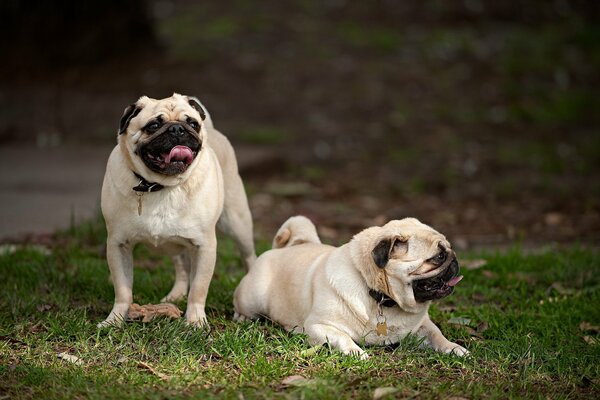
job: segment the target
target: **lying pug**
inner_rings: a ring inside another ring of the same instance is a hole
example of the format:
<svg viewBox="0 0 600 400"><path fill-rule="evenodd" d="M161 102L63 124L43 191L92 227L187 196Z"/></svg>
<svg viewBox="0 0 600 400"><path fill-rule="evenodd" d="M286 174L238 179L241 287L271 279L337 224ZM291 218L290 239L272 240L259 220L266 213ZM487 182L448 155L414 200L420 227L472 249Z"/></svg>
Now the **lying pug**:
<svg viewBox="0 0 600 400"><path fill-rule="evenodd" d="M280 324L289 331L307 334L311 345L327 343L346 354L354 354L364 358L369 356L357 343L372 345L385 345L395 343L410 333L422 337L424 344L438 351L463 356L469 354L465 348L446 339L428 316L428 309L432 301L448 296L462 277L458 275L459 265L449 243L442 234L413 218L392 221L381 227L371 227L359 233L348 243L338 247L321 244L318 237L294 243L295 229L304 232L314 231L314 226L308 219L295 217L283 224L278 234L289 230L288 239L276 248L262 254L238 286L234 294L235 320L242 321L263 316Z"/></svg>
<svg viewBox="0 0 600 400"><path fill-rule="evenodd" d="M132 303L133 267L132 250L137 243L142 243L159 252L173 257L176 275L174 286L162 302L174 302L188 296L186 319L189 324L198 326L206 323L205 302L216 259L216 225L233 238L241 252L243 261L247 268L255 262L251 215L243 185L239 175L234 150L226 137L216 130L206 109L196 98L175 94L168 98L157 100L145 96L126 108L119 125L118 142L109 158L102 188L101 207L107 227L107 259L115 292L115 301L111 313L98 327L119 324L124 320Z"/></svg>

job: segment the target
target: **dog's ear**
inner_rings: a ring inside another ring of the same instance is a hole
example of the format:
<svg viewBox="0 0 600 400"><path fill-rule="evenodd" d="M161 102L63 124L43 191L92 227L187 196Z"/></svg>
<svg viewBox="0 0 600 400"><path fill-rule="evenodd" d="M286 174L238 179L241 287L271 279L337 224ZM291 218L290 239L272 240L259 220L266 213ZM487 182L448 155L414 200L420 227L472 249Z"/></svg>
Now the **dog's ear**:
<svg viewBox="0 0 600 400"><path fill-rule="evenodd" d="M291 236L291 231L288 229L284 229L275 236L273 243L273 248L283 248L288 242Z"/></svg>
<svg viewBox="0 0 600 400"><path fill-rule="evenodd" d="M135 103L128 106L125 110L120 120L118 134L122 134L126 131L130 121L138 115L142 108Z"/></svg>
<svg viewBox="0 0 600 400"><path fill-rule="evenodd" d="M197 98L192 96L188 96L188 102L193 108L197 110L203 120L205 120L206 116L206 114L205 110L203 106Z"/></svg>
<svg viewBox="0 0 600 400"><path fill-rule="evenodd" d="M394 237L382 239L374 248L372 251L372 257L377 267L384 269L393 253L397 252L401 252L403 255L408 250L407 239L402 236L394 236Z"/></svg>

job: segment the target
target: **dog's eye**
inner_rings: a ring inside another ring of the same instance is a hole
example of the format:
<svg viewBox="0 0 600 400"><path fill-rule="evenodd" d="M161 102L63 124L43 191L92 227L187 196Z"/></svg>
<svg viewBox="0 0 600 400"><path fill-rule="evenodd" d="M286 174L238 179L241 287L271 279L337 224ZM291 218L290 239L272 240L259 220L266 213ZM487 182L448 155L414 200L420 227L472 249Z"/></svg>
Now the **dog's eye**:
<svg viewBox="0 0 600 400"><path fill-rule="evenodd" d="M432 262L441 264L442 263L445 261L447 256L445 252L441 252L432 258Z"/></svg>
<svg viewBox="0 0 600 400"><path fill-rule="evenodd" d="M161 125L157 122L153 122L149 124L145 127L145 130L152 132L157 130L160 126Z"/></svg>
<svg viewBox="0 0 600 400"><path fill-rule="evenodd" d="M199 129L199 125L197 121L193 119L189 118L188 118L187 122L189 126L193 129L197 131Z"/></svg>

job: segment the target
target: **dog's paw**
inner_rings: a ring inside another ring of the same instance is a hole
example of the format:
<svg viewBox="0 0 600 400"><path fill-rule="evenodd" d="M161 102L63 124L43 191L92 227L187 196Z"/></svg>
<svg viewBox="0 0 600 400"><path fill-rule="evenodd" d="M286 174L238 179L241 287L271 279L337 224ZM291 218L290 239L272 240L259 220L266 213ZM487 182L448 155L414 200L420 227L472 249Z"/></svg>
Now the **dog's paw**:
<svg viewBox="0 0 600 400"><path fill-rule="evenodd" d="M234 312L233 320L236 322L242 322L250 320L250 318L244 315L237 313L239 312Z"/></svg>
<svg viewBox="0 0 600 400"><path fill-rule="evenodd" d="M187 325L196 328L204 328L208 327L208 322L203 307L188 305L188 308L186 312L186 321Z"/></svg>
<svg viewBox="0 0 600 400"><path fill-rule="evenodd" d="M451 346L449 346L443 351L446 353L455 355L461 357L465 357L469 355L470 353L467 349L455 343L451 343Z"/></svg>
<svg viewBox="0 0 600 400"><path fill-rule="evenodd" d="M118 327L122 325L124 321L124 318L120 317L114 317L109 316L108 318L101 322L97 324L97 328L101 329L111 327Z"/></svg>
<svg viewBox="0 0 600 400"><path fill-rule="evenodd" d="M361 360L365 360L369 358L369 357L368 353L364 351L364 350L357 346L352 348L342 350L343 354L355 357L357 357Z"/></svg>
<svg viewBox="0 0 600 400"><path fill-rule="evenodd" d="M186 295L185 293L181 294L177 294L173 295L170 293L167 296L163 297L160 301L160 303L176 303L185 299Z"/></svg>

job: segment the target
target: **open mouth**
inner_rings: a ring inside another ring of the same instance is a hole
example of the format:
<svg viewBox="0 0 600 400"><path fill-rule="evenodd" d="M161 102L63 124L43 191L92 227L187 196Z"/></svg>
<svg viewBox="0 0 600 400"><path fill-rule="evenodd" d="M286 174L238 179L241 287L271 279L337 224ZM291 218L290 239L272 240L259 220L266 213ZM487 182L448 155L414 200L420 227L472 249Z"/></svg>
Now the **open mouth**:
<svg viewBox="0 0 600 400"><path fill-rule="evenodd" d="M416 302L422 302L431 300L440 299L449 295L454 291L454 287L462 280L463 276L459 274L459 266L457 261L454 258L443 271L432 277L413 281L413 290Z"/></svg>
<svg viewBox="0 0 600 400"><path fill-rule="evenodd" d="M196 138L187 138L187 140L181 140L176 142L172 140L159 140L160 137L155 140L141 147L139 151L142 159L148 168L156 172L166 175L174 175L182 173L193 163L201 147L201 143Z"/></svg>

